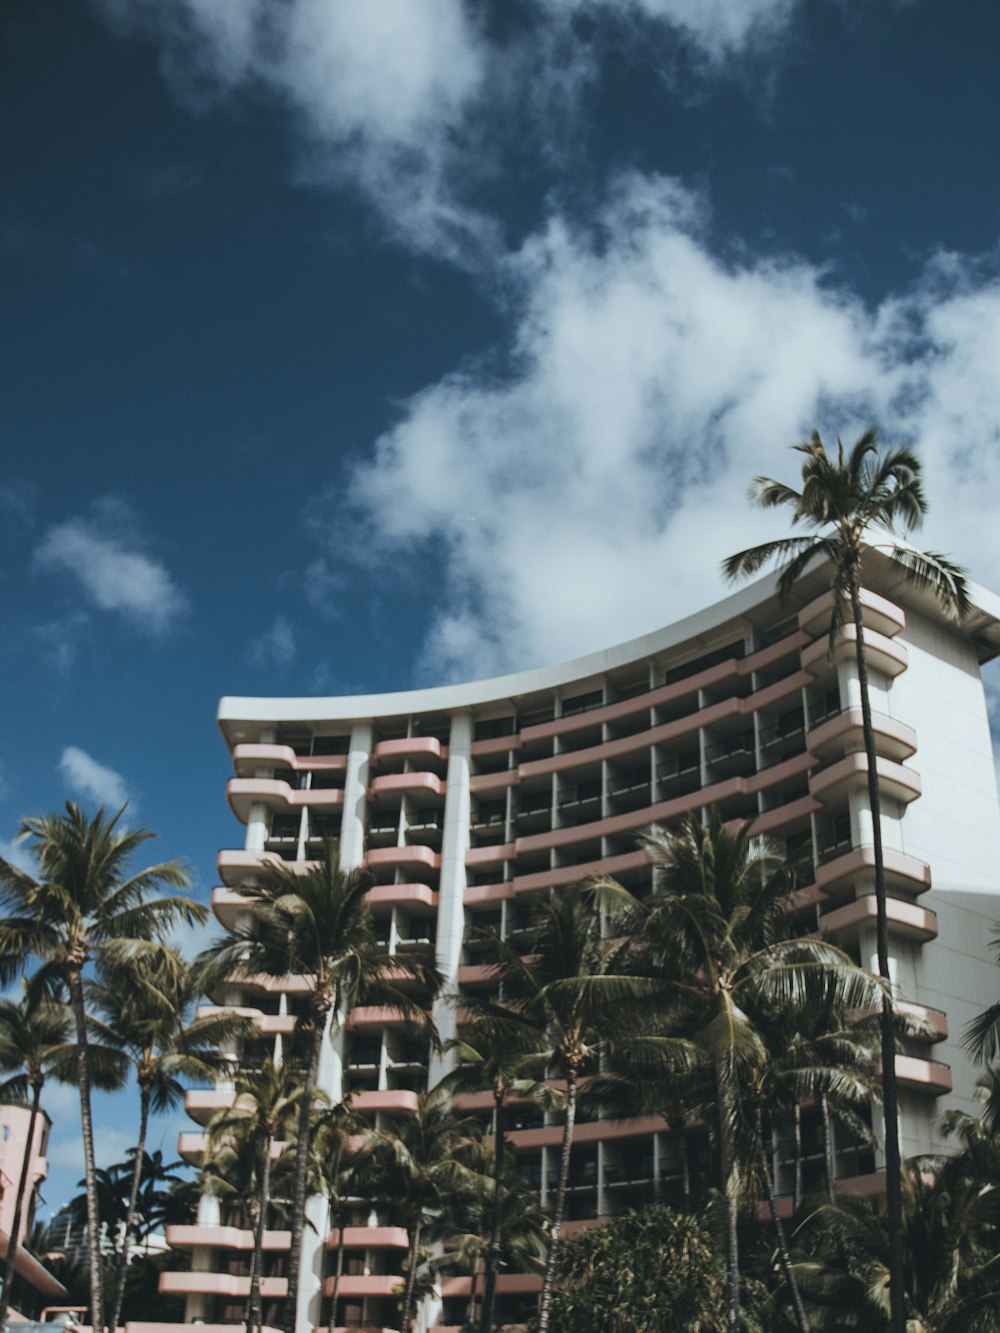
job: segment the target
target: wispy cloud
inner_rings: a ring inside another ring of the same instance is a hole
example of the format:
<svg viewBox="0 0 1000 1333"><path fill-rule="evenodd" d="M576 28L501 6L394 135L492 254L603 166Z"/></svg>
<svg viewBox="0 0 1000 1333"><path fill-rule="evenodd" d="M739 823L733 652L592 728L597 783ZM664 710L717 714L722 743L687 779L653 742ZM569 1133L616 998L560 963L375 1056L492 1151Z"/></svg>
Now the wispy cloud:
<svg viewBox="0 0 1000 1333"><path fill-rule="evenodd" d="M0 484L0 535L12 539L21 539L35 526L38 500L40 489L37 484L24 478L14 477Z"/></svg>
<svg viewBox="0 0 1000 1333"><path fill-rule="evenodd" d="M503 152L535 138L544 157L554 153L561 133L573 135L580 93L592 84L604 52L632 40L640 58L655 63L662 78L681 50L692 56L696 74L712 75L746 53L775 47L800 5L800 0L545 0L520 7L514 22L495 23L486 7L457 0L381 0L376 4L332 4L327 0L245 0L234 6L211 0L101 0L105 13L122 31L154 33L161 44L164 72L180 98L199 107L214 99L264 91L289 108L300 139L299 177L312 183L349 184L367 196L387 229L405 244L469 264L490 263L503 248L501 227L480 205L477 190L497 170ZM605 44L589 35L596 27L615 26L616 40Z"/></svg>
<svg viewBox="0 0 1000 1333"><path fill-rule="evenodd" d="M352 493L367 550L445 550L448 576L445 598L427 641L425 668L430 675L478 675L558 659L651 629L722 595L719 562L729 552L774 534L774 518L748 508L746 486L760 472L794 477L795 461L786 448L816 424L827 434L850 436L877 419L888 434L918 441L934 506L927 544L956 554L987 580L1000 561L1000 528L983 520L983 497L1000 493L1000 285L992 268L939 256L918 286L872 310L850 292L834 290L821 271L796 258L724 261L712 251L704 203L675 182L634 174L616 182L606 207L586 228L555 218L510 261L508 291L519 292L519 314L510 345L499 349L506 372L478 364L460 369L413 397L401 423L378 441L374 458L357 468Z"/></svg>
<svg viewBox="0 0 1000 1333"><path fill-rule="evenodd" d="M296 655L296 644L293 628L285 617L278 615L268 630L251 642L249 650L249 659L254 666L265 668L282 668L288 666Z"/></svg>
<svg viewBox="0 0 1000 1333"><path fill-rule="evenodd" d="M77 747L70 746L63 750L59 763L59 768L64 780L71 791L98 804L116 810L125 804L130 798L125 782L121 775L113 769L97 761L85 751Z"/></svg>
<svg viewBox="0 0 1000 1333"><path fill-rule="evenodd" d="M11 864L34 875L37 869L26 845L15 840L7 840L0 837L0 857Z"/></svg>
<svg viewBox="0 0 1000 1333"><path fill-rule="evenodd" d="M118 613L135 627L157 634L165 632L185 609L188 603L165 566L142 549L133 512L127 504L115 498L108 498L95 504L91 517L73 517L48 529L34 553L37 568L65 574L75 580L91 603L99 609Z"/></svg>

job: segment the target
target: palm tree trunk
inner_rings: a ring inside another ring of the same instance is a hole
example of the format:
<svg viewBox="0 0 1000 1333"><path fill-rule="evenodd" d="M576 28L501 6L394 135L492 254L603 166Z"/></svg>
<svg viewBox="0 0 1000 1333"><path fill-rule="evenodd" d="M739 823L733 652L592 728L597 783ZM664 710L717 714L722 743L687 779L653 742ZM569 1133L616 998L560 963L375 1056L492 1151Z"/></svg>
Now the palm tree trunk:
<svg viewBox="0 0 1000 1333"><path fill-rule="evenodd" d="M682 1183L682 1196L686 1207L690 1205L691 1199L691 1185L690 1166L687 1135L682 1121L678 1132L681 1163Z"/></svg>
<svg viewBox="0 0 1000 1333"><path fill-rule="evenodd" d="M344 1221L342 1216L338 1214L337 1219L338 1240L335 1255L334 1277L331 1301L329 1325L329 1333L334 1333L336 1326L336 1318L340 1284L342 1275L345 1249L344 1226Z"/></svg>
<svg viewBox="0 0 1000 1333"><path fill-rule="evenodd" d="M731 1118L731 1108L727 1072L721 1060L716 1065L717 1100L719 1121L720 1175L725 1214L727 1243L726 1310L726 1327L729 1333L737 1333L740 1320L740 1284L738 1222L735 1174L735 1156Z"/></svg>
<svg viewBox="0 0 1000 1333"><path fill-rule="evenodd" d="M480 1333L490 1333L493 1324L496 1298L496 1286L501 1252L503 1204L503 1189L505 1162L504 1097L502 1091L494 1094L495 1113L494 1120L495 1141L494 1150L494 1172L495 1184L491 1238L486 1257L484 1287L480 1319Z"/></svg>
<svg viewBox="0 0 1000 1333"><path fill-rule="evenodd" d="M263 1262L263 1241L269 1207L272 1138L270 1134L265 1138L263 1153L259 1173L260 1180L258 1204L258 1215L255 1230L250 1285L249 1308L250 1313L248 1333L259 1333L263 1324L263 1316L261 1290L261 1277Z"/></svg>
<svg viewBox="0 0 1000 1333"><path fill-rule="evenodd" d="M298 1295L301 1267L301 1254L306 1198L306 1183L310 1135L312 1103L317 1081L319 1064L326 1023L326 1013L314 1019L315 1026L312 1037L300 1104L293 1175L287 1296L285 1304L284 1333L296 1333Z"/></svg>
<svg viewBox="0 0 1000 1333"><path fill-rule="evenodd" d="M77 1078L80 1100L87 1216L87 1243L91 1301L91 1322L96 1333L104 1329L101 1253L100 1248L100 1222L96 1187L91 1099L87 1042L87 1026L81 972L74 967L67 970L66 976L77 1041Z"/></svg>
<svg viewBox="0 0 1000 1333"><path fill-rule="evenodd" d="M42 1090L44 1080L40 1079L32 1083L32 1098L28 1129L27 1142L19 1176L15 1205L8 1242L8 1251L4 1267L2 1292L0 1292L0 1330L6 1322L9 1304L9 1294L14 1274L23 1207Z"/></svg>
<svg viewBox="0 0 1000 1333"><path fill-rule="evenodd" d="M890 1284L890 1333L906 1333L906 1318L903 1287L903 1264L900 1148L898 1134L898 1093L895 1066L895 1028L891 993L888 989L883 993L881 1024L882 1090ZM847 574L856 641L856 658L861 700L864 742L867 762L867 785L872 822L875 889L877 916L877 952L880 977L890 982L888 929L877 754L871 713L864 636L864 626L857 567L854 563Z"/></svg>
<svg viewBox="0 0 1000 1333"><path fill-rule="evenodd" d="M803 1162L801 1108L798 1102L796 1102L793 1116L794 1160L793 1209L796 1215L801 1207L803 1194Z"/></svg>
<svg viewBox="0 0 1000 1333"><path fill-rule="evenodd" d="M475 1328L476 1320L477 1291L482 1255L476 1254L473 1261L471 1276L470 1296L466 1312L466 1328L471 1331Z"/></svg>
<svg viewBox="0 0 1000 1333"><path fill-rule="evenodd" d="M548 1248L539 1308L538 1333L547 1333L549 1325L549 1311L554 1280L556 1256L565 1206L565 1198L570 1166L572 1142L575 1123L577 1094L577 1071L573 1065L566 1069L567 1080L565 1113L556 1201L549 1234Z"/></svg>
<svg viewBox="0 0 1000 1333"><path fill-rule="evenodd" d="M835 1203L835 1189L836 1169L834 1151L834 1141L833 1124L828 1095L824 1092L821 1096L821 1107L823 1123L825 1171L826 1176L828 1199L830 1203Z"/></svg>
<svg viewBox="0 0 1000 1333"><path fill-rule="evenodd" d="M406 1284L404 1290L404 1297L401 1322L401 1333L411 1333L413 1318L414 1295L416 1280L417 1261L422 1224L418 1215L411 1233Z"/></svg>
<svg viewBox="0 0 1000 1333"><path fill-rule="evenodd" d="M802 1300L794 1275L784 1226L781 1220L775 1196L769 1160L764 1141L761 1111L758 1107L756 1115L757 1140L763 1179L780 1259L782 1269L791 1294L796 1321L800 1333L810 1333L810 1327Z"/></svg>
<svg viewBox="0 0 1000 1333"><path fill-rule="evenodd" d="M130 1190L125 1219L123 1246L117 1266L113 1312L109 1327L115 1333L121 1314L124 1300L131 1239L134 1226L137 1202L141 1179L150 1107L150 1092L148 1088L140 1087L140 1120Z"/></svg>

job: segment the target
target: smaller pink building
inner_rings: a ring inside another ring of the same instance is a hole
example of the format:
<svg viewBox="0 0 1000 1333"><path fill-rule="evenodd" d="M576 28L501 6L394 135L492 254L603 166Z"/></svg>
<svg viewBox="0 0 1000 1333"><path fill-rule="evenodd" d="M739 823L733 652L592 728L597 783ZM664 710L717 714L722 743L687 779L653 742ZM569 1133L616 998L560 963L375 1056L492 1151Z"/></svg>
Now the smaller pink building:
<svg viewBox="0 0 1000 1333"><path fill-rule="evenodd" d="M29 1145L30 1108L18 1105L0 1105L0 1265L6 1260L12 1230L20 1175L26 1155L29 1163L27 1183L18 1233L19 1248L15 1263L15 1273L22 1283L22 1296L14 1300L27 1313L37 1314L43 1307L56 1305L66 1300L66 1290L53 1275L26 1250L21 1248L32 1227L40 1184L46 1178L48 1165L45 1156L51 1123L46 1113L42 1110L37 1118L33 1142ZM10 1315L15 1323L19 1313L13 1308Z"/></svg>
<svg viewBox="0 0 1000 1333"><path fill-rule="evenodd" d="M48 1115L41 1110L37 1119L33 1143L29 1149L27 1143L30 1119L30 1107L17 1105L0 1105L0 1230L5 1238L11 1236L18 1184L26 1152L29 1152L29 1173L17 1243L23 1243L33 1224L37 1194L41 1183L47 1176L48 1165L45 1156L51 1125Z"/></svg>

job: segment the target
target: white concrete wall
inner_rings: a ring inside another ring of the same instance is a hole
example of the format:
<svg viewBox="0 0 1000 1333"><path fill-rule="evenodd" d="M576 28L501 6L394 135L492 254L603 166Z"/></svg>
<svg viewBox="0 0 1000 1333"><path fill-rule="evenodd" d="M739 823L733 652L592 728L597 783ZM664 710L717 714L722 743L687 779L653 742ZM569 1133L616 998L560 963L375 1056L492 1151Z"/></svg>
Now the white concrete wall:
<svg viewBox="0 0 1000 1333"><path fill-rule="evenodd" d="M901 974L912 973L912 998L948 1012L950 1036L929 1053L951 1066L956 1091L934 1104L934 1115L953 1105L974 1112L973 1087L979 1071L960 1047L963 1030L970 1019L1000 995L1000 970L993 963L990 935L1000 920L1000 809L985 697L973 648L951 629L909 610L903 638L909 653L909 668L894 683L887 702L892 715L916 728L918 751L907 763L921 774L923 794L908 807L899 827L903 850L932 866L932 890L919 900L938 914L939 937L915 949L900 950ZM944 1146L933 1124L928 1133L906 1135L904 1151L935 1151ZM915 1131L921 1117L905 1116L905 1123ZM899 981L910 990L911 976L902 974ZM920 1099L908 1096L905 1105L909 1111Z"/></svg>

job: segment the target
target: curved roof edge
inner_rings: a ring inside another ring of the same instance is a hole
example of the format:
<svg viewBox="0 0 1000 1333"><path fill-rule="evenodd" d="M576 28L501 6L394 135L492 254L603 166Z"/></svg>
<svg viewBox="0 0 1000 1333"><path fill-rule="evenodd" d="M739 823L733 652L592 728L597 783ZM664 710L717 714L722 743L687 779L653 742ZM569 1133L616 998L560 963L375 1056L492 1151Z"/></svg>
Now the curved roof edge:
<svg viewBox="0 0 1000 1333"><path fill-rule="evenodd" d="M349 721L388 715L445 711L494 703L586 679L689 643L696 648L700 639L742 619L767 621L791 614L829 586L820 565L802 576L788 605L779 611L776 588L778 572L770 573L717 602L668 625L616 645L564 661L497 677L386 693L333 696L224 696L220 701L216 720L226 733L231 723L306 722L328 718ZM979 641L981 661L1000 654L1000 597L972 582L968 587L975 611L961 631ZM924 612L934 614L934 606L877 552L871 552L876 558L865 570L878 575L864 582Z"/></svg>

